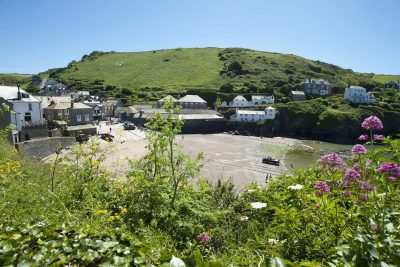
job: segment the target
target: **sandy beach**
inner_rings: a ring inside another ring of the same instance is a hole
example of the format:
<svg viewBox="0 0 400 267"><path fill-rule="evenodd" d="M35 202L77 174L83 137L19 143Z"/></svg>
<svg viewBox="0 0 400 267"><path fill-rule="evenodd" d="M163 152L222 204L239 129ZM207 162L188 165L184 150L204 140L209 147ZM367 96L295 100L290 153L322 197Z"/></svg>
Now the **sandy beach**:
<svg viewBox="0 0 400 267"><path fill-rule="evenodd" d="M281 166L268 165L261 162L263 157L270 156L281 160L284 156L288 148L302 144L299 140L287 138L265 138L224 134L191 134L189 135L178 135L175 140L181 144L184 152L194 157L198 153L203 152L203 167L197 178L205 178L214 184L219 180L232 180L235 186L235 191L241 191L247 186L252 183L265 184L267 175L274 177L286 171L282 163ZM103 163L103 167L109 171L113 177L119 177L124 178L126 172L130 169L128 160L136 160L141 158L148 152L146 147L148 143L142 130L137 129L127 131L122 129L121 123L113 126L100 125L99 132L110 132L115 136L115 140L110 143L100 140L100 146L105 151L106 159ZM50 156L45 161L51 160L54 157ZM68 155L68 152L63 155Z"/></svg>

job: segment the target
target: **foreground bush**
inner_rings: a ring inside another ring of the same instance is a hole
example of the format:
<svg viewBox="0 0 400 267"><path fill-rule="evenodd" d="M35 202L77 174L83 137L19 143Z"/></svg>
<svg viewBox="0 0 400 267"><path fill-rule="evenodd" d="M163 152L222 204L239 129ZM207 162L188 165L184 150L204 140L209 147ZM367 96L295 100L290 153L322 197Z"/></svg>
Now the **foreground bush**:
<svg viewBox="0 0 400 267"><path fill-rule="evenodd" d="M400 168L399 163L400 149L399 140L384 139L382 147L375 147L384 138L376 132L383 127L377 117L368 118L362 125L369 133L360 137L362 143L370 142L369 151L360 143L354 146L347 161L336 154L325 154L312 168L280 177L262 188L254 184L239 196L233 194L233 184L219 183L213 187L203 180L193 182L201 166L201 155L193 159L181 152L174 139L183 122L156 116L148 125L149 154L138 162L134 162L125 182L115 178L100 167L105 156L93 139L87 144L74 147L68 158L58 158L49 166L28 161L22 158L3 142L1 146L0 171L0 264L5 265L94 265L140 266L147 265L182 266L183 262L188 266L264 266L268 264L275 266L400 266L399 191Z"/></svg>

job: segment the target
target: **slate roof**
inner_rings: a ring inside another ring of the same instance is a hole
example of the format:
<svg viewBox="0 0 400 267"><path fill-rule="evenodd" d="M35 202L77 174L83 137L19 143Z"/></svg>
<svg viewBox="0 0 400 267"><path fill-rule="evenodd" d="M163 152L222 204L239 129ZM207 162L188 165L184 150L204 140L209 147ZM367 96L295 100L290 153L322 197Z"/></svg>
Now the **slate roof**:
<svg viewBox="0 0 400 267"><path fill-rule="evenodd" d="M71 107L71 103L69 103L62 102L60 103L55 103L47 107L46 109L62 110L66 109L70 109ZM75 109L92 109L91 107L86 105L82 103L72 103L73 104L72 108Z"/></svg>
<svg viewBox="0 0 400 267"><path fill-rule="evenodd" d="M26 102L40 102L40 100L28 93L24 90L20 88L20 93L26 94L30 97L26 98L22 98L21 100L17 100L18 96L18 87L14 86L6 86L0 85L0 97L4 98L6 100L12 100Z"/></svg>
<svg viewBox="0 0 400 267"><path fill-rule="evenodd" d="M304 95L306 94L302 91L291 91L291 94L294 95Z"/></svg>
<svg viewBox="0 0 400 267"><path fill-rule="evenodd" d="M172 102L176 102L177 100L177 99L170 95L168 95L163 98L157 101L160 102L164 102L169 99L172 99Z"/></svg>
<svg viewBox="0 0 400 267"><path fill-rule="evenodd" d="M237 96L233 99L236 100L246 100L247 102L247 99L240 95Z"/></svg>
<svg viewBox="0 0 400 267"><path fill-rule="evenodd" d="M139 113L137 109L136 108L132 106L127 106L129 107L118 107L116 110L117 113L121 113L134 114Z"/></svg>
<svg viewBox="0 0 400 267"><path fill-rule="evenodd" d="M34 96L42 102L42 108L45 108L51 105L52 102L57 103L69 103L71 102L71 98L68 96Z"/></svg>
<svg viewBox="0 0 400 267"><path fill-rule="evenodd" d="M197 95L187 95L183 97L176 101L180 102L184 102L199 103L207 103L206 101Z"/></svg>
<svg viewBox="0 0 400 267"><path fill-rule="evenodd" d="M324 84L328 85L331 84L327 81L323 79L306 79L306 80L301 83L305 83L320 84Z"/></svg>
<svg viewBox="0 0 400 267"><path fill-rule="evenodd" d="M241 114L245 115L243 114L254 115L265 115L265 111L248 110L238 110L237 109L236 114Z"/></svg>

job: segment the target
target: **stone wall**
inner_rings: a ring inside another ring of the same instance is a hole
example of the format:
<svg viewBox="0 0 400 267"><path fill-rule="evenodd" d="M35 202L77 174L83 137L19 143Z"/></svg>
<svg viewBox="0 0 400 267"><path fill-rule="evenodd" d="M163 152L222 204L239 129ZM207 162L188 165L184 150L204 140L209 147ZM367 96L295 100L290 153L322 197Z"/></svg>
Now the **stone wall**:
<svg viewBox="0 0 400 267"><path fill-rule="evenodd" d="M18 146L19 150L27 157L31 158L42 159L56 152L56 151L61 143L64 148L69 147L75 143L75 137L55 137L53 138L46 138L34 140L27 141L19 143Z"/></svg>

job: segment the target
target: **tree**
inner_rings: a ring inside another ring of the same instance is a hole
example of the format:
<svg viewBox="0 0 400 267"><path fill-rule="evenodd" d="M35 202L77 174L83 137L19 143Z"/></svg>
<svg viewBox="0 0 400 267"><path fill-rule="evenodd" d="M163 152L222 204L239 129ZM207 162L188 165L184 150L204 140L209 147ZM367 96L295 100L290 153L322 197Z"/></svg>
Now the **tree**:
<svg viewBox="0 0 400 267"><path fill-rule="evenodd" d="M232 93L234 88L234 87L231 83L227 83L223 85L220 88L220 92L227 93Z"/></svg>

